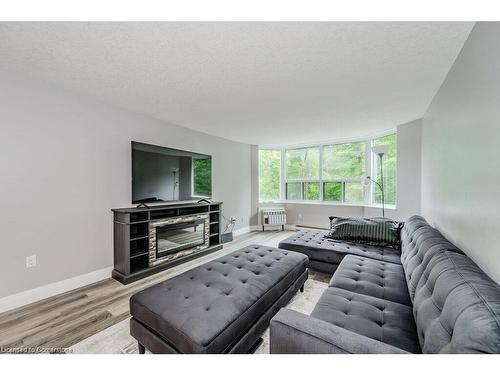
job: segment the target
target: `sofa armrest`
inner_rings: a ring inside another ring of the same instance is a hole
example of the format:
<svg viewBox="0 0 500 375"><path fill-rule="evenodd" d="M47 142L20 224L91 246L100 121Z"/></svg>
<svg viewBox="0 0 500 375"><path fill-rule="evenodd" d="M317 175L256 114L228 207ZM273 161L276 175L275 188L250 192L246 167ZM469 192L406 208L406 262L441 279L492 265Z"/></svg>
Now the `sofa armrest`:
<svg viewBox="0 0 500 375"><path fill-rule="evenodd" d="M270 350L272 354L307 354L314 353L323 354L346 353L369 354L410 354L401 349L353 332L332 324L286 308L282 308L272 319L270 325Z"/></svg>

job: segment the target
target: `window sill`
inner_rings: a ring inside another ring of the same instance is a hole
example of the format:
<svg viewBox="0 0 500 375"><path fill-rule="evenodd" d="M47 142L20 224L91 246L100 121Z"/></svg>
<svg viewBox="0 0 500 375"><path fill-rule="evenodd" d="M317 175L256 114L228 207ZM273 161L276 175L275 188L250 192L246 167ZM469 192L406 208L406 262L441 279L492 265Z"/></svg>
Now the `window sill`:
<svg viewBox="0 0 500 375"><path fill-rule="evenodd" d="M275 200L273 201L263 201L259 202L259 205L268 204L301 204L308 205L331 206L352 207L373 208L378 209L382 209L382 204L376 204L352 203L342 203L319 201L301 201L283 200L285 201L279 200ZM385 210L395 210L397 209L396 205L385 205Z"/></svg>

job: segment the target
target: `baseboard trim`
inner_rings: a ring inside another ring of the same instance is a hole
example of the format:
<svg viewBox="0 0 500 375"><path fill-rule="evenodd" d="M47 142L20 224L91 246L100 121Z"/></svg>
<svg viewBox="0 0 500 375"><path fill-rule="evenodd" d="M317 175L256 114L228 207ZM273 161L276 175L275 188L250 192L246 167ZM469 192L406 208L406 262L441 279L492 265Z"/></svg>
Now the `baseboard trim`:
<svg viewBox="0 0 500 375"><path fill-rule="evenodd" d="M0 299L0 313L1 313L39 301L50 297L106 279L111 277L112 267L109 267L98 270L71 278L52 283L39 287L1 298Z"/></svg>
<svg viewBox="0 0 500 375"><path fill-rule="evenodd" d="M248 233L251 231L251 227L247 226L248 227L239 228L241 229L235 230L233 232L233 236L238 236L243 234Z"/></svg>

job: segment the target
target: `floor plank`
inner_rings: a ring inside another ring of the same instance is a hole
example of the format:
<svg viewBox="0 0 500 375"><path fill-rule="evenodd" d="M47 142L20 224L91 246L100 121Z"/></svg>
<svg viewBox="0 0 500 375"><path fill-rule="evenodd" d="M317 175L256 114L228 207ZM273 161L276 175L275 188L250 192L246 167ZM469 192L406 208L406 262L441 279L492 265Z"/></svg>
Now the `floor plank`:
<svg viewBox="0 0 500 375"><path fill-rule="evenodd" d="M131 295L150 286L184 272L190 269L248 245L257 244L275 246L283 239L291 235L290 231L268 231L264 232L253 232L241 235L235 238L233 242L225 245L223 249L208 255L193 260L127 285L123 285L111 278L100 282L77 289L25 306L0 314L0 347L8 348L21 347L67 348L129 317L128 301Z"/></svg>

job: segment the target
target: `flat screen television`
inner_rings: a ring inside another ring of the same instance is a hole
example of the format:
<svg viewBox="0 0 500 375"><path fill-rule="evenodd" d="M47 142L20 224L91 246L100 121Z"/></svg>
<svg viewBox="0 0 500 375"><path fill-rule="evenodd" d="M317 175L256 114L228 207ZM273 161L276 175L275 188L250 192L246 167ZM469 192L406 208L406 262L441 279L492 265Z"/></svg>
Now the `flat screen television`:
<svg viewBox="0 0 500 375"><path fill-rule="evenodd" d="M187 151L153 145L136 142L132 142L132 203L183 201L212 197L212 163L211 156Z"/></svg>

